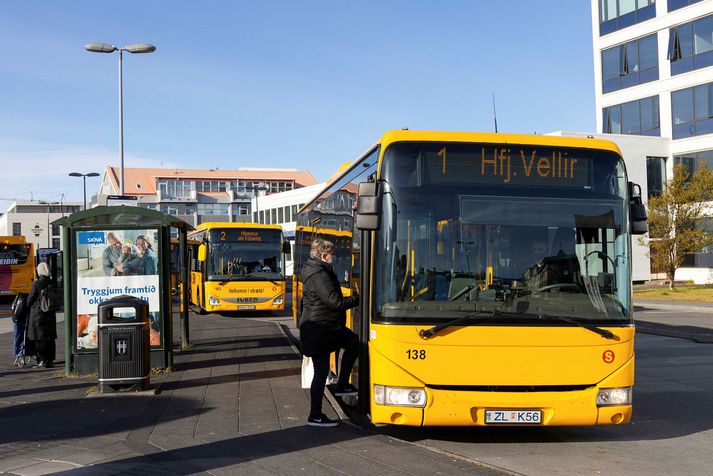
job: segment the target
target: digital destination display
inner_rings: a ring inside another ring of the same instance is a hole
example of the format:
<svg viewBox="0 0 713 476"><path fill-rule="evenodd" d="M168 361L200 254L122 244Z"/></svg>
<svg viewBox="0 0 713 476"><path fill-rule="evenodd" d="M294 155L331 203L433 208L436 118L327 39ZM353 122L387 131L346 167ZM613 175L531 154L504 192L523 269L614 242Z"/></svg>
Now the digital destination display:
<svg viewBox="0 0 713 476"><path fill-rule="evenodd" d="M226 228L224 229L215 229L210 231L209 241L212 243L229 242L234 243L281 243L280 231L271 229L258 229L254 228L250 229L240 228Z"/></svg>
<svg viewBox="0 0 713 476"><path fill-rule="evenodd" d="M492 144L482 145L450 144L433 150L421 149L420 153L426 158L426 167L431 183L461 183L465 182L504 185L586 187L591 185L592 158L586 154L587 150L563 148Z"/></svg>

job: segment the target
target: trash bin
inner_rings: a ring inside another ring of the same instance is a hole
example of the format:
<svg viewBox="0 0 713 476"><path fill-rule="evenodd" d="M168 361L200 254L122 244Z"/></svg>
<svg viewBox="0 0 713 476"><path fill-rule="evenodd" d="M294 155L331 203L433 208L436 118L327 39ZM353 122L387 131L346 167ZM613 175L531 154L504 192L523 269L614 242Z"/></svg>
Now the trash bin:
<svg viewBox="0 0 713 476"><path fill-rule="evenodd" d="M99 358L98 373L99 393L105 393L123 391L139 391L148 389L150 370L150 334L147 302L132 296L122 295L103 302L98 305L98 344Z"/></svg>

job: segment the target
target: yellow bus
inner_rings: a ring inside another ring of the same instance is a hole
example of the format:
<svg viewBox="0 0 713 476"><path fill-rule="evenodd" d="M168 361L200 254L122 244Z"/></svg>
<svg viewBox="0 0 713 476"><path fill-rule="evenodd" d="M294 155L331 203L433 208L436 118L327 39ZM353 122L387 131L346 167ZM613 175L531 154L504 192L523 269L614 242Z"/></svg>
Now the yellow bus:
<svg viewBox="0 0 713 476"><path fill-rule="evenodd" d="M638 185L628 182L624 162L615 143L593 139L522 135L411 131L389 131L298 213L298 226L340 217L361 257L348 273L359 273L360 306L353 311L352 328L360 337L362 351L351 381L359 387L357 408L375 423L416 426L583 425L627 423L631 418L634 377L634 328L631 291L631 235L646 232L646 217Z"/></svg>
<svg viewBox="0 0 713 476"><path fill-rule="evenodd" d="M35 264L34 245L31 243L27 243L24 236L0 236L0 295L15 295L18 293L29 293L35 278Z"/></svg>
<svg viewBox="0 0 713 476"><path fill-rule="evenodd" d="M201 224L189 234L190 276L190 302L197 307L199 312L244 311L283 311L285 304L285 290L284 259L285 247L290 245L284 239L280 225L264 225L252 223L240 223L207 222Z"/></svg>
<svg viewBox="0 0 713 476"><path fill-rule="evenodd" d="M335 257L332 264L339 281L343 295L350 296L352 288L351 271L354 266L353 259L352 230L338 230L317 226L307 226L297 225L295 233L295 242L293 256L294 264L292 280L292 296L293 318L298 325L301 314L302 287L298 277L301 266L309 257L311 245L316 237L322 238L332 242L335 246ZM349 322L351 311L347 311Z"/></svg>

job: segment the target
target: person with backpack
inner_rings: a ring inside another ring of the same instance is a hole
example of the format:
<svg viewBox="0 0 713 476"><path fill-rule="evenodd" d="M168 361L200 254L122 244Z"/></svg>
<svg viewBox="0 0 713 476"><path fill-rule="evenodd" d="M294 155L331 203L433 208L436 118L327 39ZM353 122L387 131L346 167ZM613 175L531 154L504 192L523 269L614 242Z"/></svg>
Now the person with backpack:
<svg viewBox="0 0 713 476"><path fill-rule="evenodd" d="M13 365L20 367L24 367L34 353L32 342L26 339L26 327L29 314L29 308L27 305L27 295L22 293L18 293L15 298L11 307L13 327L13 355L15 359Z"/></svg>
<svg viewBox="0 0 713 476"><path fill-rule="evenodd" d="M34 342L37 354L38 363L34 367L51 368L55 357L56 321L56 313L57 308L56 295L47 263L43 262L37 266L38 279L34 283L27 299L27 305L29 309L29 318L27 324L27 338Z"/></svg>

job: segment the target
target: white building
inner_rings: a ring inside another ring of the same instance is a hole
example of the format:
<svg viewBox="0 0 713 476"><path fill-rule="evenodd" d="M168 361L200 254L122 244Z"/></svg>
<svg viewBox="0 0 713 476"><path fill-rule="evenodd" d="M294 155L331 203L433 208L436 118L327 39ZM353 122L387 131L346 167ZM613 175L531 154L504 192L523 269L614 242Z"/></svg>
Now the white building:
<svg viewBox="0 0 713 476"><path fill-rule="evenodd" d="M65 249L60 226L50 224L55 220L82 210L82 203L76 202L69 202L65 203L55 202L25 201L15 201L4 214L0 215L0 236L25 236L27 242L34 243L36 249L45 248Z"/></svg>
<svg viewBox="0 0 713 476"><path fill-rule="evenodd" d="M251 208L257 215L253 217L255 222L265 224L278 224L282 226L285 237L290 241L292 251L287 259L286 270L286 275L292 275L293 265L292 257L294 251L294 247L297 213L304 204L310 202L317 194L323 190L326 185L325 183L321 183L288 191L269 195L261 195L251 200Z"/></svg>
<svg viewBox="0 0 713 476"><path fill-rule="evenodd" d="M674 166L682 164L693 172L703 164L713 169L713 0L591 0L592 15L597 133L655 136L670 139L667 156L646 158L647 179L640 184L654 181L663 183L672 176ZM713 248L690 256L676 275L676 279L700 282L713 282ZM700 224L713 232L713 217Z"/></svg>

